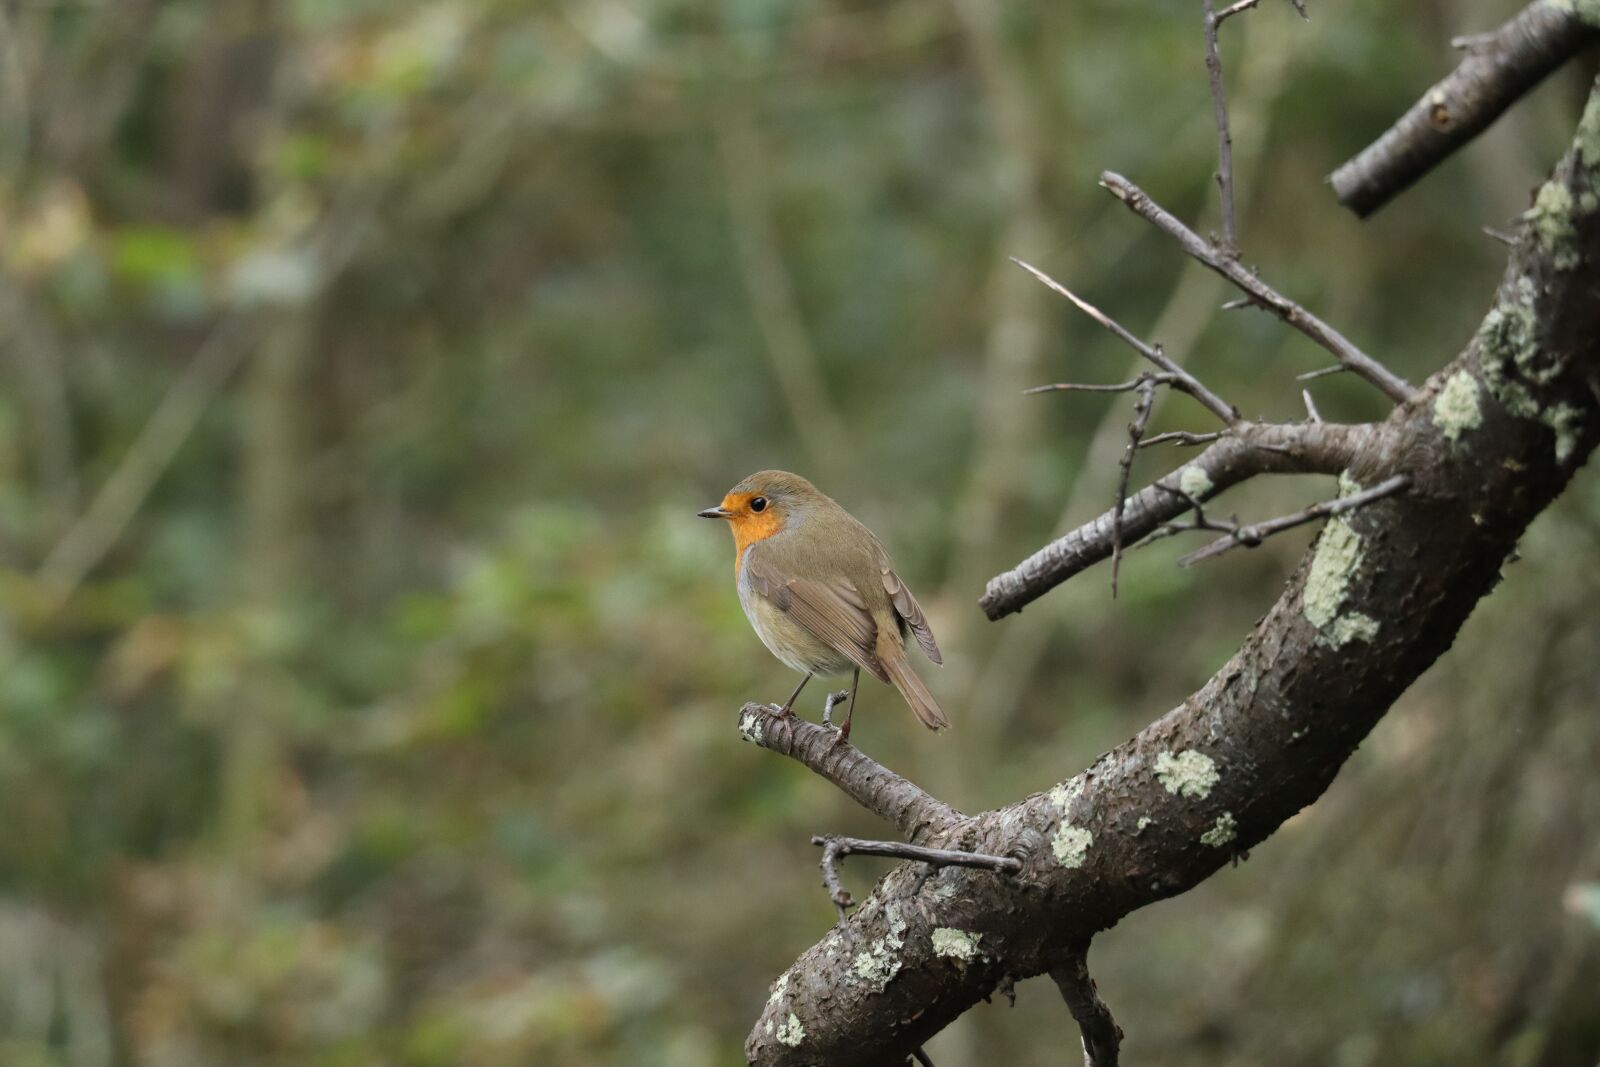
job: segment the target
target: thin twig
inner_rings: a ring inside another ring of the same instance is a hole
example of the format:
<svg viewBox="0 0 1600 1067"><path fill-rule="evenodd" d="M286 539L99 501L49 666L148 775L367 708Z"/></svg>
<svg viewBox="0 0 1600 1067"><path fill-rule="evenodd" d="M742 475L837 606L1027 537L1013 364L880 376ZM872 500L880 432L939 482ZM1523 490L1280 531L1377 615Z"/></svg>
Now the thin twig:
<svg viewBox="0 0 1600 1067"><path fill-rule="evenodd" d="M843 857L843 848L836 839L827 839L823 845L823 851L820 863L823 885L836 908L838 921L841 925L846 921L847 911L854 903L848 891L844 889L837 871L837 864Z"/></svg>
<svg viewBox="0 0 1600 1067"><path fill-rule="evenodd" d="M1122 521L1132 466L1141 440L1150 420L1155 398L1155 382L1147 380L1139 385L1133 420L1128 425L1129 440L1120 463L1120 473L1113 518L1112 571L1111 588L1112 598L1116 598L1123 543Z"/></svg>
<svg viewBox="0 0 1600 1067"><path fill-rule="evenodd" d="M1185 431L1168 431L1141 440L1139 447L1144 448L1165 443L1172 443L1184 446L1197 446L1210 443L1228 434L1227 429L1210 433L1193 433Z"/></svg>
<svg viewBox="0 0 1600 1067"><path fill-rule="evenodd" d="M826 848L831 845L838 845L840 857L852 854L872 855L927 863L935 867L958 866L984 869L1010 874L1020 873L1024 864L1014 857L928 847L895 841L870 840L834 835L814 835L812 844Z"/></svg>
<svg viewBox="0 0 1600 1067"><path fill-rule="evenodd" d="M1222 231L1222 254L1231 259L1236 259L1239 251L1233 182L1232 139L1229 126L1218 39L1219 20L1215 13L1212 0L1203 0L1204 20L1205 61L1213 104L1218 140L1219 167L1215 177L1219 188Z"/></svg>
<svg viewBox="0 0 1600 1067"><path fill-rule="evenodd" d="M920 1046L912 1050L912 1055L922 1067L934 1067L933 1063L924 1050Z"/></svg>
<svg viewBox="0 0 1600 1067"><path fill-rule="evenodd" d="M1414 387L1365 353L1335 329L1261 280L1257 275L1201 237L1156 203L1136 185L1121 175L1108 171L1101 175L1101 184L1137 214L1176 240L1184 251L1231 282L1259 304L1333 354L1338 360L1398 403L1404 403L1417 395Z"/></svg>
<svg viewBox="0 0 1600 1067"><path fill-rule="evenodd" d="M1314 402L1313 398L1309 389L1302 390L1302 396L1310 421L1314 423L1321 423L1323 420Z"/></svg>
<svg viewBox="0 0 1600 1067"><path fill-rule="evenodd" d="M1168 374L1155 374L1145 373L1136 378L1121 383L1103 384L1059 383L1036 386L1023 390L1023 395L1032 395L1056 391L1073 391L1103 393L1121 393L1134 391L1149 383L1172 385L1178 384L1175 376Z"/></svg>
<svg viewBox="0 0 1600 1067"><path fill-rule="evenodd" d="M838 913L838 921L842 924L854 902L840 880L837 869L845 857L853 853L903 859L926 863L934 869L950 866L962 866L1015 874L1022 870L1022 862L1016 858L925 847L900 842L868 840L834 835L816 835L811 842L823 848L820 864L823 884Z"/></svg>
<svg viewBox="0 0 1600 1067"><path fill-rule="evenodd" d="M1193 520L1189 523L1168 522L1158 527L1135 547L1142 548L1165 538L1188 532L1207 531L1229 533L1237 532L1238 524L1236 518L1228 521L1213 520L1206 515L1203 504L1198 498L1180 488L1156 482L1156 487L1164 492L1184 500L1193 513Z"/></svg>
<svg viewBox="0 0 1600 1067"><path fill-rule="evenodd" d="M1206 387L1195 377L1163 353L1159 347L1150 345L1139 339L1118 323L1037 268L1012 256L1012 261L1033 275L1047 286L1064 296L1083 312L1151 362L1173 377L1172 385L1193 397L1225 423L1232 425L1239 417L1237 410Z"/></svg>
<svg viewBox="0 0 1600 1067"><path fill-rule="evenodd" d="M1124 1035L1089 974L1087 966L1088 944L1070 948L1050 971L1070 1012L1080 1029L1086 1067L1118 1067L1120 1046Z"/></svg>
<svg viewBox="0 0 1600 1067"><path fill-rule="evenodd" d="M1225 21L1233 16L1255 8L1261 0L1238 0L1236 2L1216 14L1213 25L1219 27Z"/></svg>
<svg viewBox="0 0 1600 1067"><path fill-rule="evenodd" d="M1331 517L1363 506L1401 491L1409 485L1410 479L1405 475L1396 475L1375 486L1347 497L1316 503L1293 514L1242 527L1198 550L1179 559L1179 565L1186 567L1224 553L1235 547L1255 547L1274 534L1322 518Z"/></svg>
<svg viewBox="0 0 1600 1067"><path fill-rule="evenodd" d="M1517 237L1513 234L1495 228L1490 226L1482 226L1482 232L1487 236L1509 247L1514 247L1517 242Z"/></svg>
<svg viewBox="0 0 1600 1067"><path fill-rule="evenodd" d="M1306 382L1346 372L1351 369L1342 363L1330 366L1299 374L1295 376L1295 381Z"/></svg>

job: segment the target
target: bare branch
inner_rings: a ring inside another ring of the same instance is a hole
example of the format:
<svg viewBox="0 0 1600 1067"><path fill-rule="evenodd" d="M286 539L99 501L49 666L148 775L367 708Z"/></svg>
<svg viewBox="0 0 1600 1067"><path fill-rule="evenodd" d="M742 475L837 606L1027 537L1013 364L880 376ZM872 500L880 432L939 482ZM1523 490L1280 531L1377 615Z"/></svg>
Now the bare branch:
<svg viewBox="0 0 1600 1067"><path fill-rule="evenodd" d="M1331 326L1262 281L1257 275L1201 237L1156 203L1136 185L1121 175L1108 171L1101 175L1101 184L1138 215L1175 239L1186 253L1227 279L1249 296L1257 305L1271 311L1284 321L1333 354L1338 360L1398 403L1404 403L1416 395L1415 388L1368 355Z"/></svg>
<svg viewBox="0 0 1600 1067"><path fill-rule="evenodd" d="M1100 995L1087 967L1087 943L1070 949L1059 964L1051 968L1050 973L1081 1032L1085 1067L1117 1067L1123 1033Z"/></svg>
<svg viewBox="0 0 1600 1067"><path fill-rule="evenodd" d="M1032 274L1047 286L1064 296L1083 312L1173 378L1172 385L1193 397L1225 423L1234 423L1239 417L1237 410L1208 389L1194 376L1164 354L1158 346L1153 346L1139 339L1118 323L1037 268L1012 256L1013 262Z"/></svg>
<svg viewBox="0 0 1600 1067"><path fill-rule="evenodd" d="M1228 435L1228 430L1209 433L1193 433L1185 431L1169 431L1141 440L1139 447L1143 448L1165 443L1172 443L1184 446L1195 446L1210 443Z"/></svg>
<svg viewBox="0 0 1600 1067"><path fill-rule="evenodd" d="M1467 53L1453 72L1429 89L1386 133L1331 174L1330 181L1339 202L1363 218L1370 215L1488 127L1498 116L1597 36L1596 26L1586 22L1569 0L1537 0L1494 32L1466 39Z"/></svg>
<svg viewBox="0 0 1600 1067"><path fill-rule="evenodd" d="M1372 444L1378 432L1371 427L1327 423L1289 425L1242 423L1227 437L1213 443L1195 459L1124 500L1122 525L1124 538L1135 543L1165 523L1171 522L1191 507L1185 484L1202 488L1193 495L1203 501L1244 480L1262 473L1338 473L1347 467L1359 450ZM1010 570L991 579L979 603L991 620L1021 610L1026 604L1095 563L1113 555L1115 514L1113 510L1051 542Z"/></svg>
<svg viewBox="0 0 1600 1067"><path fill-rule="evenodd" d="M1218 137L1219 168L1215 176L1219 188L1222 231L1222 254L1231 259L1237 258L1239 251L1233 184L1232 139L1229 126L1218 39L1219 20L1214 11L1213 0L1203 0L1205 57ZM1236 13L1237 5L1228 9L1229 14Z"/></svg>
<svg viewBox="0 0 1600 1067"><path fill-rule="evenodd" d="M848 891L844 889L837 871L837 864L843 860L844 848L837 839L813 837L813 844L823 843L823 851L820 861L822 876L822 883L836 909L839 923L843 924L848 916L848 909L855 904Z"/></svg>
<svg viewBox="0 0 1600 1067"><path fill-rule="evenodd" d="M1323 420L1314 402L1309 388L1302 391L1302 398L1306 408L1309 420L1314 423L1321 423Z"/></svg>
<svg viewBox="0 0 1600 1067"><path fill-rule="evenodd" d="M1295 381L1306 382L1350 371L1348 366L1341 364L1331 366L1295 375Z"/></svg>
<svg viewBox="0 0 1600 1067"><path fill-rule="evenodd" d="M1396 475L1373 487L1346 497L1316 503L1296 513L1255 524L1239 527L1208 545L1181 558L1178 565L1186 567L1224 553L1235 547L1255 547L1274 534L1323 518L1334 516L1363 506L1401 491L1411 483L1407 475Z"/></svg>
<svg viewBox="0 0 1600 1067"><path fill-rule="evenodd" d="M739 723L740 735L758 746L795 759L840 788L863 807L896 826L913 844L932 836L944 836L968 820L965 815L931 796L913 783L871 759L853 745L839 742L839 731L804 720L795 714L781 714L776 706L748 702L741 710Z"/></svg>
<svg viewBox="0 0 1600 1067"><path fill-rule="evenodd" d="M1014 875L1022 871L1023 863L1014 857L926 847L899 842L871 840L833 835L812 836L812 843L824 848L821 860L822 880L838 912L839 921L843 923L847 916L847 909L853 905L850 895L842 886L836 869L849 854L871 855L909 860L926 864L934 870L949 866L967 867Z"/></svg>
<svg viewBox="0 0 1600 1067"><path fill-rule="evenodd" d="M1167 374L1152 374L1146 373L1125 382L1108 384L1057 383L1032 387L1023 391L1025 396L1057 391L1072 391L1102 393L1119 393L1135 391L1148 384L1174 385L1177 381L1174 376Z"/></svg>

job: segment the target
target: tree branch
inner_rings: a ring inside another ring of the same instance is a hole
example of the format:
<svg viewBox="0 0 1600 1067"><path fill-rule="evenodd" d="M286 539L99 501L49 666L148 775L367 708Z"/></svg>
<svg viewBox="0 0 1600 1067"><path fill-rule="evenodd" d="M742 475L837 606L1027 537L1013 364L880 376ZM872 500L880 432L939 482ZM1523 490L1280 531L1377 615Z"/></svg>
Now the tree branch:
<svg viewBox="0 0 1600 1067"><path fill-rule="evenodd" d="M1050 973L1081 1032L1085 1067L1117 1067L1123 1034L1089 974L1087 964L1087 943L1066 951L1062 961L1050 969Z"/></svg>
<svg viewBox="0 0 1600 1067"><path fill-rule="evenodd" d="M1177 388L1193 397L1226 424L1231 424L1239 418L1237 410L1210 390L1193 375L1166 355L1158 345L1152 345L1141 340L1120 324L1036 267L1012 256L1012 261L1034 276L1048 287L1065 297L1083 312L1145 358L1162 369L1161 382ZM1136 379L1133 386L1137 389L1141 381Z"/></svg>
<svg viewBox="0 0 1600 1067"><path fill-rule="evenodd" d="M1293 301L1279 293L1238 261L1202 238L1156 203L1136 185L1121 175L1106 170L1101 176L1101 185L1141 217L1176 240L1184 252L1222 276L1246 293L1253 303L1271 312L1334 355L1339 362L1399 403L1403 403L1415 396L1415 388L1368 355L1331 326Z"/></svg>
<svg viewBox="0 0 1600 1067"><path fill-rule="evenodd" d="M911 782L878 763L849 743L840 743L838 730L812 723L792 714L780 714L777 706L749 703L741 709L739 722L740 736L758 746L794 759L840 788L861 806L896 826L913 844L946 836L968 821L967 816L936 799Z"/></svg>
<svg viewBox="0 0 1600 1067"><path fill-rule="evenodd" d="M1339 202L1363 218L1369 216L1487 128L1500 115L1547 76L1597 37L1596 27L1577 12L1580 6L1568 0L1537 0L1495 31L1467 41L1470 50L1454 71L1427 91L1393 126L1368 147L1334 171L1329 179Z"/></svg>
<svg viewBox="0 0 1600 1067"><path fill-rule="evenodd" d="M1186 891L1253 847L1322 793L1349 755L1405 689L1446 650L1475 604L1499 582L1505 557L1600 441L1600 330L1600 153L1590 139L1600 128L1599 90L1583 119L1583 132L1540 197L1564 205L1559 221L1519 241L1490 312L1467 349L1428 381L1415 403L1399 406L1377 427L1243 427L1195 460L1212 479L1245 464L1300 466L1333 458L1344 442L1350 479L1366 485L1401 472L1413 479L1410 489L1330 521L1275 603L1232 658L1199 691L1076 776L997 810L966 818L847 747L828 753L834 732L776 717L772 709L749 704L747 736L759 722L766 747L789 751L930 846L1017 857L1024 866L1014 878L951 866L930 877L913 864L894 868L848 920L803 954L778 981L745 1047L750 1063L857 1065L896 1062L1005 982L1058 968L1062 945L1079 945L1139 907ZM1257 433L1291 437L1283 453L1248 440Z"/></svg>
<svg viewBox="0 0 1600 1067"><path fill-rule="evenodd" d="M1369 427L1327 423L1287 425L1244 423L1205 449L1199 456L1125 500L1121 524L1125 537L1135 542L1191 509L1190 495L1202 502L1247 479L1265 473L1339 473L1351 464L1358 452L1371 447L1377 432ZM1039 596L1113 553L1117 522L1115 508L1038 550L1012 569L991 579L979 604L991 621L1020 610Z"/></svg>
<svg viewBox="0 0 1600 1067"><path fill-rule="evenodd" d="M1399 492L1410 483L1407 475L1396 475L1375 486L1338 499L1315 503L1295 513L1254 524L1236 527L1225 536L1181 558L1177 564L1186 567L1224 553L1236 547L1255 547L1274 534L1320 519L1338 515Z"/></svg>

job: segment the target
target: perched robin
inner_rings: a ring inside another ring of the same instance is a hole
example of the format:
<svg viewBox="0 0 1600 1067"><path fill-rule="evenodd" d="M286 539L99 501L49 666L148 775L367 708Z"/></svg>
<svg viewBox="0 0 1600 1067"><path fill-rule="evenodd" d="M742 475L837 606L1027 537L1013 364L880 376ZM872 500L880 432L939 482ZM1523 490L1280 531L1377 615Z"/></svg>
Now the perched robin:
<svg viewBox="0 0 1600 1067"><path fill-rule="evenodd" d="M736 545L735 570L740 601L759 638L779 660L805 676L781 709L787 715L804 686L816 674L835 674L854 667L849 709L840 737L847 737L861 670L895 686L924 726L937 730L950 725L948 719L908 661L904 641L908 628L930 660L942 665L942 657L918 602L893 569L884 548L870 530L804 478L782 471L761 471L746 478L731 489L719 505L699 512L700 517L728 520ZM844 694L829 697L824 714L825 723Z"/></svg>

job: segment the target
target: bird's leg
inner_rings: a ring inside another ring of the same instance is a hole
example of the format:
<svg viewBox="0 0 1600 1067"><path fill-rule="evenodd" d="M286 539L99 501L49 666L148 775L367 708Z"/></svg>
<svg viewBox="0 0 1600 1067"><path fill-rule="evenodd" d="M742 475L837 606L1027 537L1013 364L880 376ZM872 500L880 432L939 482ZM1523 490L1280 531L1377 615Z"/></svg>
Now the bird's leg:
<svg viewBox="0 0 1600 1067"><path fill-rule="evenodd" d="M812 673L808 672L784 704L779 710L779 716L786 716L792 713L793 706L795 701L804 687L812 677Z"/></svg>
<svg viewBox="0 0 1600 1067"><path fill-rule="evenodd" d="M837 692L829 694L826 698L821 723L825 725L831 725L831 715L834 708L838 704L844 702L850 695L848 691L841 690Z"/></svg>
<svg viewBox="0 0 1600 1067"><path fill-rule="evenodd" d="M835 745L846 742L850 734L856 691L859 685L859 676L860 670L858 666L854 672L851 689L849 693L850 702L845 721L839 728L839 732L834 742Z"/></svg>

